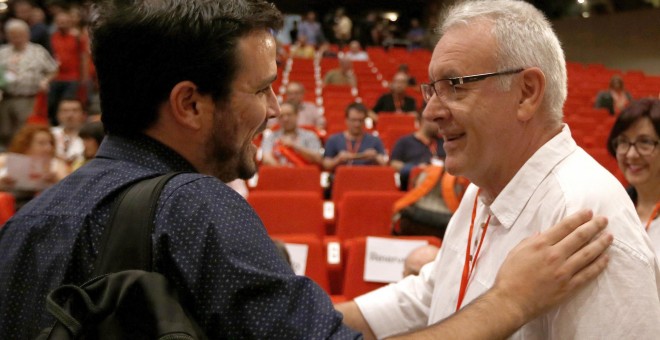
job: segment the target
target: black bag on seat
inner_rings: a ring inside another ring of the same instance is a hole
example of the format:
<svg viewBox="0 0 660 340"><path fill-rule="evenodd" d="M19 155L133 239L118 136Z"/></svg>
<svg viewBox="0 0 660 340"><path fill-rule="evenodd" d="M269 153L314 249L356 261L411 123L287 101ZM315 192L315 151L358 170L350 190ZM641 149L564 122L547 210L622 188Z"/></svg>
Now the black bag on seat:
<svg viewBox="0 0 660 340"><path fill-rule="evenodd" d="M122 193L114 207L110 221L104 232L102 247L94 269L93 279L80 286L64 285L53 290L47 297L47 309L56 319L55 325L42 331L38 339L207 339L202 330L180 304L176 291L162 274L151 272L152 250L151 237L157 201L166 182L179 173L171 173L154 178L144 180L132 185Z"/></svg>

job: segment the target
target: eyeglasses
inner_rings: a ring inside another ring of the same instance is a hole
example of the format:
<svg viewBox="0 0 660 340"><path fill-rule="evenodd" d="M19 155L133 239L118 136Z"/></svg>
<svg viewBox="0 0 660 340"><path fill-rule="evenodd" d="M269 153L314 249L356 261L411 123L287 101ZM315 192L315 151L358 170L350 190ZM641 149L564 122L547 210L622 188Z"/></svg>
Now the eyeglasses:
<svg viewBox="0 0 660 340"><path fill-rule="evenodd" d="M428 103L434 94L441 100L453 100L456 93L456 86L459 85L472 82L480 81L490 77L514 74L524 71L523 67L518 69L488 73L466 76L439 79L427 84L421 84L421 90L423 98Z"/></svg>
<svg viewBox="0 0 660 340"><path fill-rule="evenodd" d="M654 151L656 147L660 142L647 137L642 137L633 142L630 141L623 137L616 138L612 142L613 149L617 152L615 153L623 155L628 152L631 146L634 146L638 154L643 156L647 156L651 155Z"/></svg>

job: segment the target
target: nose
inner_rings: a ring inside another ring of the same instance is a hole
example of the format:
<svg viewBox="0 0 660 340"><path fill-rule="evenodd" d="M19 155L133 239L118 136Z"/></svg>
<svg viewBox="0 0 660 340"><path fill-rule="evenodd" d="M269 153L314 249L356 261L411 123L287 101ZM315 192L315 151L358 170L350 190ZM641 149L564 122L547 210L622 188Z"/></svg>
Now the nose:
<svg viewBox="0 0 660 340"><path fill-rule="evenodd" d="M625 154L626 157L631 158L639 157L641 156L638 151L635 145L631 143L628 149Z"/></svg>
<svg viewBox="0 0 660 340"><path fill-rule="evenodd" d="M267 113L267 119L269 119L276 118L280 116L280 107L276 96L273 89L272 90L272 86L269 93Z"/></svg>
<svg viewBox="0 0 660 340"><path fill-rule="evenodd" d="M422 118L429 121L433 121L439 124L443 121L450 119L451 115L450 111L443 101L439 99L437 95L433 95L428 102L422 114Z"/></svg>

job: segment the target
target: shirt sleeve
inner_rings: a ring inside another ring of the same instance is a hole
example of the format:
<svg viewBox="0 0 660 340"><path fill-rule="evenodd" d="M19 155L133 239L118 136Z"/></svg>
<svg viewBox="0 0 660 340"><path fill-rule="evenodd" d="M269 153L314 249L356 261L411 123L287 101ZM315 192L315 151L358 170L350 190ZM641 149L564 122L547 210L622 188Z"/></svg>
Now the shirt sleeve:
<svg viewBox="0 0 660 340"><path fill-rule="evenodd" d="M583 288L568 301L548 313L543 320L536 320L550 326L548 339L657 339L660 334L660 310L657 286L648 284L660 280L656 263L646 263L625 243L615 239L609 250L609 260L607 268L598 278Z"/></svg>
<svg viewBox="0 0 660 340"><path fill-rule="evenodd" d="M342 138L338 135L333 135L327 141L324 153L324 158L332 158L336 156L341 150L339 146L340 138Z"/></svg>
<svg viewBox="0 0 660 340"><path fill-rule="evenodd" d="M40 45L36 45L38 51L39 59L42 64L41 66L44 74L50 74L55 72L59 69L56 61L55 61L47 50Z"/></svg>
<svg viewBox="0 0 660 340"><path fill-rule="evenodd" d="M308 132L305 137L303 145L305 148L313 150L318 152L321 148L322 146L320 141L318 137L312 132Z"/></svg>
<svg viewBox="0 0 660 340"><path fill-rule="evenodd" d="M272 152L273 147L275 138L275 134L273 133L266 138L264 138L264 139L261 146L263 154L264 153L268 153Z"/></svg>
<svg viewBox="0 0 660 340"><path fill-rule="evenodd" d="M397 140L392 150L391 157L389 157L393 160L396 160L404 162L406 146L406 137L408 136L404 136Z"/></svg>
<svg viewBox="0 0 660 340"><path fill-rule="evenodd" d="M383 95L378 98L377 102L373 108L373 111L376 113L383 111L385 94Z"/></svg>
<svg viewBox="0 0 660 340"><path fill-rule="evenodd" d="M375 143L374 147L377 152L382 155L385 155L385 151L384 146L381 139L377 137L373 137L375 138Z"/></svg>
<svg viewBox="0 0 660 340"><path fill-rule="evenodd" d="M435 272L437 260L424 266L418 276L409 276L395 284L391 284L374 291L358 297L354 300L376 337L380 339L427 326L433 292Z"/></svg>
<svg viewBox="0 0 660 340"><path fill-rule="evenodd" d="M157 270L162 271L176 286L186 307L210 338L354 338L359 335L342 325L342 315L335 311L330 300L323 290L307 277L295 275L291 269L277 253L259 218L243 198L215 178L204 177L191 180L191 175L180 175L173 179L161 196L159 212L156 219L156 240L155 253Z"/></svg>

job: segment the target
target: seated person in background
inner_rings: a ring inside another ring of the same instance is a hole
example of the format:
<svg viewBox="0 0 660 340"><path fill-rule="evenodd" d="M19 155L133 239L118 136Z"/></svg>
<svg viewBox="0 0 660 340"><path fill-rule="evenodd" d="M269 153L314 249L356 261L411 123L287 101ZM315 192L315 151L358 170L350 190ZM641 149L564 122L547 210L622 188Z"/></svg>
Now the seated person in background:
<svg viewBox="0 0 660 340"><path fill-rule="evenodd" d="M422 267L426 264L432 262L435 258L439 250L437 246L428 244L415 249L407 256L404 262L404 266L403 277L411 275L418 275Z"/></svg>
<svg viewBox="0 0 660 340"><path fill-rule="evenodd" d="M295 43L291 48L291 56L295 58L299 58L310 59L314 58L316 51L313 45L307 43L307 38L304 36L298 35L297 41Z"/></svg>
<svg viewBox="0 0 660 340"><path fill-rule="evenodd" d="M436 122L424 119L418 113L419 128L416 132L402 137L396 142L392 150L390 160L390 165L400 173L401 187L402 190L407 190L410 172L415 167L424 167L430 164L438 165L442 164L445 156L445 152L443 146L443 139L438 136L439 128Z"/></svg>
<svg viewBox="0 0 660 340"><path fill-rule="evenodd" d="M352 103L345 110L347 130L330 136L326 144L322 166L325 170L332 171L339 165L384 165L387 163L385 155L383 143L379 138L370 134L365 131L365 120L367 117L367 108L363 105L359 103Z"/></svg>
<svg viewBox="0 0 660 340"><path fill-rule="evenodd" d="M76 162L81 162L84 158L84 151L85 147L83 141L79 136L79 132L86 120L86 114L83 108L83 104L76 98L64 98L59 102L56 115L59 125L51 128L51 132L55 139L55 144L56 156L70 165Z"/></svg>
<svg viewBox="0 0 660 340"><path fill-rule="evenodd" d="M622 78L618 75L615 75L611 78L608 90L600 91L597 95L594 107L597 108L604 108L608 109L611 115L615 115L621 112L629 103L633 99L629 92L625 90Z"/></svg>
<svg viewBox="0 0 660 340"><path fill-rule="evenodd" d="M286 88L285 100L297 107L298 116L298 120L297 122L298 126L312 126L320 130L324 129L326 122L322 112L320 110L314 103L304 101L305 88L300 82L289 82Z"/></svg>
<svg viewBox="0 0 660 340"><path fill-rule="evenodd" d="M54 138L47 126L37 125L26 125L18 131L12 140L7 153L0 155L0 191L6 191L12 193L16 200L16 208L19 209L34 197L39 191L56 183L69 174L69 167L61 160L55 157L55 145ZM30 177L39 188L30 189L18 187L17 178L18 174L13 173L8 163L12 162L12 154L18 154L30 157L33 161L28 166L35 166L35 168L29 169L37 172L30 172Z"/></svg>
<svg viewBox="0 0 660 340"><path fill-rule="evenodd" d="M658 145L660 140L660 99L643 99L638 101L633 101L628 107L623 110L614 125L608 140L608 151L617 158L618 164L626 179L631 186L628 191L634 203L640 219L650 237L656 256L660 256L660 149Z"/></svg>
<svg viewBox="0 0 660 340"><path fill-rule="evenodd" d="M421 26L419 21L416 17L410 20L410 28L406 35L406 38L410 43L409 47L413 49L422 47L425 41L426 37L426 30Z"/></svg>
<svg viewBox="0 0 660 340"><path fill-rule="evenodd" d="M309 44L314 46L318 46L325 41L325 38L322 31L320 23L316 19L316 13L313 11L308 11L303 19L298 26L298 38L304 37Z"/></svg>
<svg viewBox="0 0 660 340"><path fill-rule="evenodd" d="M416 78L410 74L410 72L408 64L400 64L398 68L398 72L402 72L408 76L408 86L416 86L417 84Z"/></svg>
<svg viewBox="0 0 660 340"><path fill-rule="evenodd" d="M105 135L103 124L99 121L92 121L84 124L80 129L78 135L84 146L83 157L72 164L72 169L76 170L95 157L99 147Z"/></svg>
<svg viewBox="0 0 660 340"><path fill-rule="evenodd" d="M377 121L377 114L380 112L391 112L412 114L416 114L417 110L415 99L405 94L406 87L408 86L408 76L402 72L397 72L394 76L390 84L391 92L388 93L381 96L378 100L370 113L371 118L375 121Z"/></svg>
<svg viewBox="0 0 660 340"><path fill-rule="evenodd" d="M357 86L357 80L352 68L352 63L349 59L343 58L339 58L339 67L331 70L326 73L324 79L324 85L349 85L353 87Z"/></svg>
<svg viewBox="0 0 660 340"><path fill-rule="evenodd" d="M290 103L286 102L281 105L278 120L280 128L265 138L262 145L263 157L263 164L274 166L295 166L316 165L321 164L321 151L322 145L317 135L313 132L297 127L298 114L294 105Z"/></svg>
<svg viewBox="0 0 660 340"><path fill-rule="evenodd" d="M368 61L369 57L366 51L362 50L362 48L359 42L355 40L354 40L350 42L349 46L349 50L343 54L344 58L347 58L348 60L355 61Z"/></svg>

